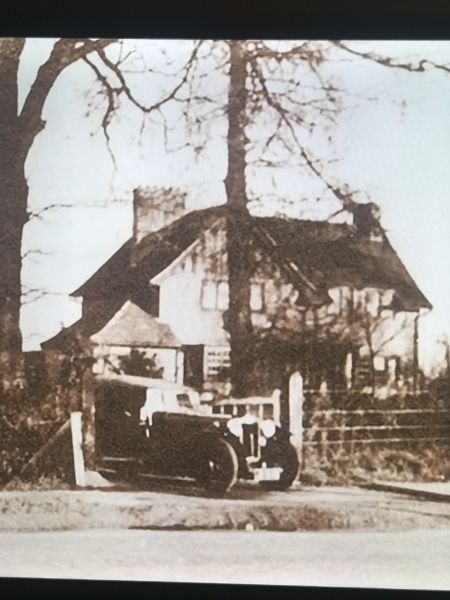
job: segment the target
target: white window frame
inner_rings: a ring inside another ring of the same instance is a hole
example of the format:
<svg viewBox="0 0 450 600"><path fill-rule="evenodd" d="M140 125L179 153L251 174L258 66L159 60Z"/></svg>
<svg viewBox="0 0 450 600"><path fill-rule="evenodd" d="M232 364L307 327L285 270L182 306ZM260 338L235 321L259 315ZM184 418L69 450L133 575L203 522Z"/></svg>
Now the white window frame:
<svg viewBox="0 0 450 600"><path fill-rule="evenodd" d="M229 286L228 282L223 280L217 282L216 296L216 305L218 310L223 311L228 309L229 305ZM224 290L223 294L222 296L221 288Z"/></svg>
<svg viewBox="0 0 450 600"><path fill-rule="evenodd" d="M250 305L251 312L264 312L264 297L265 287L263 282L257 281L252 281L250 284L250 297L249 301ZM260 295L259 300L257 307L253 306L253 301L254 295L253 290L255 290L258 289Z"/></svg>
<svg viewBox="0 0 450 600"><path fill-rule="evenodd" d="M216 377L222 368L228 368L231 366L230 357L230 346L205 346L204 351L204 373L207 378Z"/></svg>
<svg viewBox="0 0 450 600"><path fill-rule="evenodd" d="M202 309L207 310L217 310L217 281L210 279L202 279L201 296L201 305ZM208 302L204 301L208 297Z"/></svg>
<svg viewBox="0 0 450 600"><path fill-rule="evenodd" d="M228 309L229 302L228 289L228 282L224 280L218 280L206 278L202 280L201 293L201 306L203 310L214 310L223 311ZM211 303L205 304L205 297L206 299L205 289L209 286L215 288L210 290L211 294ZM226 286L227 290L226 297L226 302L223 301L223 297L220 291L221 286Z"/></svg>

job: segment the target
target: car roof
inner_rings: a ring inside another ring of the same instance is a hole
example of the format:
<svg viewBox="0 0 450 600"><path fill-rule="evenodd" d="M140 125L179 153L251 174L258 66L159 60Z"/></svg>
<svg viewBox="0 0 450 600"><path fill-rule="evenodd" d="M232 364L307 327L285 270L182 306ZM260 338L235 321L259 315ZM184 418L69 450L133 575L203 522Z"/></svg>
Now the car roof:
<svg viewBox="0 0 450 600"><path fill-rule="evenodd" d="M172 390L180 392L194 392L193 388L188 387L183 385L161 379L123 374L108 373L96 377L96 380L103 383L110 383L122 385L130 387L149 388L168 390Z"/></svg>

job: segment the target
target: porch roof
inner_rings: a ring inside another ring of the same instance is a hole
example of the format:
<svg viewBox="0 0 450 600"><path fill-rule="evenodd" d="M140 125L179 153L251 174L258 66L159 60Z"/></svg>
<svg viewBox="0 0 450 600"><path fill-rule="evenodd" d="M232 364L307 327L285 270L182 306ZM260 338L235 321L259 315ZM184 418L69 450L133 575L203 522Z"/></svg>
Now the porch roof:
<svg viewBox="0 0 450 600"><path fill-rule="evenodd" d="M126 301L119 311L110 319L102 329L90 336L90 340L95 344L99 345L103 344L113 346L171 348L179 348L181 344L167 324L161 322L155 317L146 312L131 301Z"/></svg>

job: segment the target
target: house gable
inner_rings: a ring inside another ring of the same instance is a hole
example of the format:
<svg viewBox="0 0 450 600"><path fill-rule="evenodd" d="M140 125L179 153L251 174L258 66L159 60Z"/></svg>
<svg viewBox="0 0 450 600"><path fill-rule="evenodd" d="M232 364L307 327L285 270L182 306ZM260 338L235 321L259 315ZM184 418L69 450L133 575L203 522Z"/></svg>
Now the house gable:
<svg viewBox="0 0 450 600"><path fill-rule="evenodd" d="M176 348L180 347L181 345L169 326L143 310L138 306L130 301L127 301L113 317L97 332L90 337L91 341L96 344L101 345L135 347Z"/></svg>
<svg viewBox="0 0 450 600"><path fill-rule="evenodd" d="M430 309L431 305L419 289L385 236L380 241L361 234L353 225L315 221L306 221L276 217L248 217L258 235L266 238L267 253L275 257L293 277L312 291L344 285L358 289L370 286L396 290L406 310ZM192 211L166 227L145 237L136 245L131 238L72 295L105 295L115 290L142 286L143 278L147 282L167 268L219 219L227 216L226 204L196 211Z"/></svg>
<svg viewBox="0 0 450 600"><path fill-rule="evenodd" d="M280 275L295 287L300 296L297 304L327 304L328 290L345 286L352 289L378 288L395 291L396 302L406 311L416 311L422 308L430 309L431 305L421 292L397 255L385 235L376 239L361 234L354 225L271 217L250 217L246 220L260 243L266 264L273 260ZM131 298L149 312L145 299L150 294L149 285L171 278L175 270L186 267L200 250L205 235L219 223L225 222L229 210L225 204L191 212L158 231L149 234L137 243L131 238L72 295L83 297L83 315L81 322L73 326L75 330L92 334L108 321L112 314L101 316L103 304L109 305L114 298L121 304ZM227 275L223 270L223 252L220 260L213 252L209 259L218 279ZM174 301L174 296L183 296L184 290L173 288L170 295L160 299L160 305ZM71 332L72 326L51 340L59 343L62 334L65 339ZM93 326L84 326L86 320ZM208 328L205 321L203 331Z"/></svg>

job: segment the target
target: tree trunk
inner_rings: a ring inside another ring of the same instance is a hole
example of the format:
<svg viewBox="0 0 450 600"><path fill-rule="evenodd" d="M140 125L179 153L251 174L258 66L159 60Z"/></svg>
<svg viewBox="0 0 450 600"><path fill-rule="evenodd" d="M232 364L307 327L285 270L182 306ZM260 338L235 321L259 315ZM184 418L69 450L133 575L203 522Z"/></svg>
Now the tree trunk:
<svg viewBox="0 0 450 600"><path fill-rule="evenodd" d="M11 387L18 379L23 377L22 339L20 327L21 281L21 247L23 228L27 220L27 204L28 190L24 169L27 150L24 146L18 118L18 87L17 80L19 61L25 40L15 39L2 39L0 44L0 182L2 214L0 220L0 353L0 376L3 389Z"/></svg>
<svg viewBox="0 0 450 600"><path fill-rule="evenodd" d="M247 105L247 91L246 87L247 71L247 59L242 41L230 41L230 60L228 106L228 130L227 139L228 165L225 183L228 204L231 209L247 212L246 178L245 174L246 166L246 148L247 138L245 132L247 121L246 109Z"/></svg>
<svg viewBox="0 0 450 600"><path fill-rule="evenodd" d="M231 380L233 396L240 397L247 395L250 388L248 350L252 329L250 303L250 279L252 274L251 245L247 207L246 180L246 147L247 139L245 135L247 99L246 81L247 73L247 62L243 43L239 41L230 41L230 62L228 108L228 119L229 125L227 138L228 154L228 167L225 183L227 202L229 209L227 219L227 246L229 289L229 307L223 323L230 335Z"/></svg>

